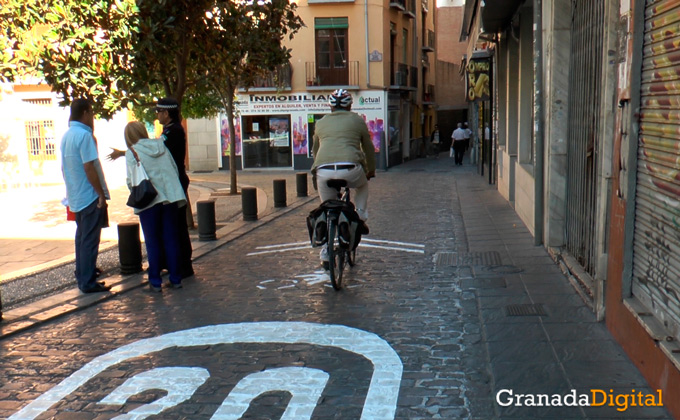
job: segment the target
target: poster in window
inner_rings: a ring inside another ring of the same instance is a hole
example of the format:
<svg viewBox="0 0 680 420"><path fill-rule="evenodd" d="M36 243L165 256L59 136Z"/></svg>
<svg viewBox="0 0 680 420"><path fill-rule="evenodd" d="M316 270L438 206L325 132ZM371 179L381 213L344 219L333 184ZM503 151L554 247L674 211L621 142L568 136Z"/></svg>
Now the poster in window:
<svg viewBox="0 0 680 420"><path fill-rule="evenodd" d="M275 147L288 147L290 143L289 142L289 122L287 118L269 118L269 136L271 141L271 145Z"/></svg>

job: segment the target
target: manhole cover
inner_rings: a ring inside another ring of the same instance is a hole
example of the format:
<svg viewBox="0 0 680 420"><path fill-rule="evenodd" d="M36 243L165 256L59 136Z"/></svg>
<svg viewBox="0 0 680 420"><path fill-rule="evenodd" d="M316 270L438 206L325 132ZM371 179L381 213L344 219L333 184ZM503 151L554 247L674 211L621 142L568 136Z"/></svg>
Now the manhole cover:
<svg viewBox="0 0 680 420"><path fill-rule="evenodd" d="M541 304L515 304L506 306L506 316L547 316L545 310Z"/></svg>
<svg viewBox="0 0 680 420"><path fill-rule="evenodd" d="M435 264L438 266L500 266L502 263L500 253L496 251L492 251L488 252L474 252L466 253L444 252L439 252L435 254Z"/></svg>

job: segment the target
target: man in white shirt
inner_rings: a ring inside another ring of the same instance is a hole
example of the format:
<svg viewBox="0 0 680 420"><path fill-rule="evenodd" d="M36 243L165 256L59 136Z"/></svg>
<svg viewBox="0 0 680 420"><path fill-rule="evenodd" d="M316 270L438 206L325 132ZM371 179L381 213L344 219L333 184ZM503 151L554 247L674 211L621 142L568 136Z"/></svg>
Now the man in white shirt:
<svg viewBox="0 0 680 420"><path fill-rule="evenodd" d="M461 123L458 123L456 128L453 132L451 137L452 141L450 153L450 157L453 156L456 165L462 165L465 148L465 132L463 128Z"/></svg>

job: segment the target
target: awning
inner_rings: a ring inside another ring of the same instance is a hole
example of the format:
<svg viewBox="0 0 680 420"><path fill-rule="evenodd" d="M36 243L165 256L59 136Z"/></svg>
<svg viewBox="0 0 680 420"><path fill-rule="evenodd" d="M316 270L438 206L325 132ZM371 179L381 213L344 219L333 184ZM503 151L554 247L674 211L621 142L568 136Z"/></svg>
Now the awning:
<svg viewBox="0 0 680 420"><path fill-rule="evenodd" d="M488 33L492 34L504 30L510 23L519 8L526 0L483 0L481 10L482 28L484 33Z"/></svg>

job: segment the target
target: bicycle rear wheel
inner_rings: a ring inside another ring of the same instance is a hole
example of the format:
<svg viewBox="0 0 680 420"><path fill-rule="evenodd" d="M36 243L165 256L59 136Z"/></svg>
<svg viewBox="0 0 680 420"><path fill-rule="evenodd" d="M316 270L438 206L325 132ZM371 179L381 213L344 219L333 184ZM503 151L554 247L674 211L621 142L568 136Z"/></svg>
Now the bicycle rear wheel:
<svg viewBox="0 0 680 420"><path fill-rule="evenodd" d="M344 258L342 250L341 250L335 246L335 241L337 230L337 221L332 218L329 222L328 241L327 245L328 247L329 269L329 275L332 285L335 290L340 290L342 287L342 274Z"/></svg>

